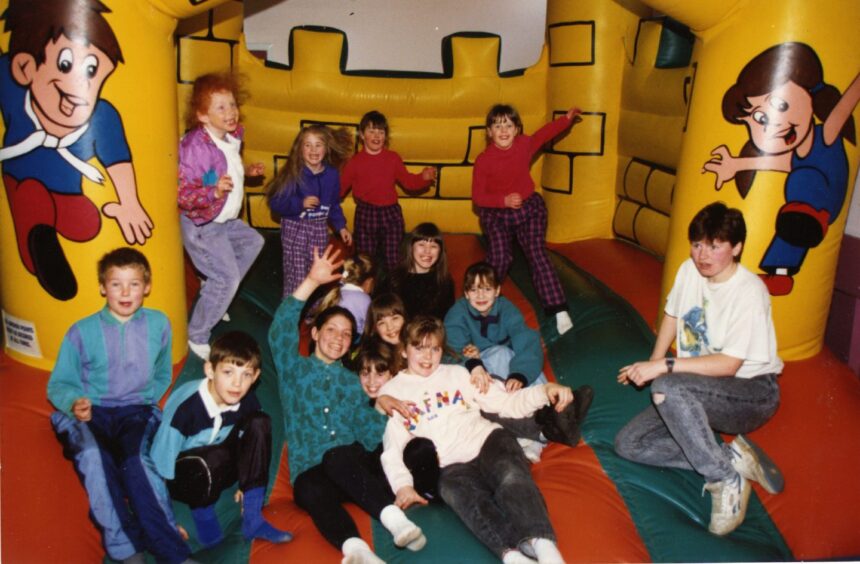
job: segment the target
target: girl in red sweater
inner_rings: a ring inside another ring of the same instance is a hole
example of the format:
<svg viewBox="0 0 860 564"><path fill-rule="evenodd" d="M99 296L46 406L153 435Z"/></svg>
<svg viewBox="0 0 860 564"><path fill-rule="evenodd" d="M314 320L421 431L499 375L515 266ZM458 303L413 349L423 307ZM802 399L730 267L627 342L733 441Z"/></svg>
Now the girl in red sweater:
<svg viewBox="0 0 860 564"><path fill-rule="evenodd" d="M512 243L515 236L528 261L534 286L546 314L555 316L558 333L563 334L572 328L573 324L568 311L567 302L557 275L550 262L545 247L548 214L543 199L535 190L530 171L532 160L541 147L570 127L581 112L580 108L572 108L563 116L545 125L531 136L522 133L522 121L516 109L509 105L497 104L490 109L486 121L488 146L476 159L473 171L472 197L489 246L486 260L493 266L501 282L506 276L513 258Z"/></svg>

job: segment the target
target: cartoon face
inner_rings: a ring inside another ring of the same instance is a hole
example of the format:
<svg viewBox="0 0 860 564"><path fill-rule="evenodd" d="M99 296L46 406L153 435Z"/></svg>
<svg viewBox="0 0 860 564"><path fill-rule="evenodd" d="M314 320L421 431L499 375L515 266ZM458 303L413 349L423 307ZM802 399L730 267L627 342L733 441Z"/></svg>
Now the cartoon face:
<svg viewBox="0 0 860 564"><path fill-rule="evenodd" d="M730 242L719 240L699 240L691 243L690 255L700 275L706 278L711 282L723 282L729 279L735 271L735 257L739 256L742 249L743 243L739 242L733 247Z"/></svg>
<svg viewBox="0 0 860 564"><path fill-rule="evenodd" d="M104 283L100 285L100 293L106 297L107 305L110 312L117 320L124 322L131 318L138 309L142 306L144 298L149 293L151 285L145 282L143 267L137 266L126 266L122 267L111 267L106 271Z"/></svg>
<svg viewBox="0 0 860 564"><path fill-rule="evenodd" d="M248 392L257 379L260 373L260 368L253 368L248 364L240 366L230 362L219 362L214 368L208 360L204 366L204 371L208 379L208 389L216 404L220 407L237 404Z"/></svg>
<svg viewBox="0 0 860 564"><path fill-rule="evenodd" d="M369 398L374 399L378 397L380 388L392 378L391 373L387 370L380 372L377 371L375 366L364 366L359 372L359 376L362 388Z"/></svg>
<svg viewBox="0 0 860 564"><path fill-rule="evenodd" d="M812 96L802 87L790 81L767 94L759 96L748 97L747 100L751 107L749 115L741 118L746 123L752 143L760 150L769 154L779 154L795 150L807 137L812 129L813 121Z"/></svg>
<svg viewBox="0 0 860 564"><path fill-rule="evenodd" d="M426 273L431 270L438 260L441 252L441 247L439 243L431 240L420 240L413 243L412 248L413 267L415 273Z"/></svg>
<svg viewBox="0 0 860 564"><path fill-rule="evenodd" d="M443 351L442 346L434 335L428 335L417 345L411 344L407 344L404 354L407 362L408 370L412 373L421 376L428 377L440 366Z"/></svg>
<svg viewBox="0 0 860 564"><path fill-rule="evenodd" d="M378 319L375 326L377 332L380 338L387 343L393 345L398 345L400 341L400 333L405 320L402 314L395 313L384 316Z"/></svg>
<svg viewBox="0 0 860 564"><path fill-rule="evenodd" d="M115 67L104 52L92 45L85 45L61 35L57 40L48 42L45 47L45 62L37 67L34 58L26 53L20 53L13 58L13 74L18 82L29 87L35 112L47 132L63 134L62 129L74 129L87 123L94 111L102 86Z"/></svg>
<svg viewBox="0 0 860 564"><path fill-rule="evenodd" d="M465 295L470 305L483 316L488 315L500 294L501 286L492 287L484 278L477 278L473 286L465 290Z"/></svg>
<svg viewBox="0 0 860 564"><path fill-rule="evenodd" d="M514 140L519 133L517 126L507 116L496 120L491 126L487 128L487 135L495 146L500 149L505 150L509 149L513 144Z"/></svg>
<svg viewBox="0 0 860 564"><path fill-rule="evenodd" d="M352 340L353 327L351 321L346 317L342 315L332 315L318 330L315 326L311 331L311 339L316 342L315 351L315 355L327 364L336 361L345 355L348 350Z"/></svg>
<svg viewBox="0 0 860 564"><path fill-rule="evenodd" d="M386 139L386 134L385 129L381 129L370 125L360 132L360 137L363 143L366 152L373 155L380 153L384 147Z"/></svg>
<svg viewBox="0 0 860 564"><path fill-rule="evenodd" d="M206 125L210 132L222 140L227 133L231 133L235 131L239 124L239 107L231 91L220 91L211 93L208 107L206 113L198 113L198 120L202 123Z"/></svg>
<svg viewBox="0 0 860 564"><path fill-rule="evenodd" d="M322 170L327 151L326 145L323 139L318 135L311 133L306 133L303 139L301 147L303 163L313 172L318 172Z"/></svg>

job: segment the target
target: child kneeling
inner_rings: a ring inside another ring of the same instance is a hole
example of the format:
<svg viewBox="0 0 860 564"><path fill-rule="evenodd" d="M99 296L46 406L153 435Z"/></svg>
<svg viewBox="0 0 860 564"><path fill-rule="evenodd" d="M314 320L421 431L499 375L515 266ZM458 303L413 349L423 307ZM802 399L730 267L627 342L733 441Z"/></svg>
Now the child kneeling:
<svg viewBox="0 0 860 564"><path fill-rule="evenodd" d="M530 474L529 465L514 437L497 424L482 418L481 411L497 412L510 417L525 417L549 403L554 403L556 410L561 411L574 400L570 388L553 383L525 388L508 394L501 384L493 384L484 395L470 382L470 373L460 365L441 365L446 330L440 320L419 316L408 325L405 336L407 368L382 387L380 393L413 403L409 420L398 413L387 422L384 438L383 468L401 507L420 502L421 498L414 488L411 474L403 462L403 448L414 436L431 439L437 449L441 471L438 493L478 538L505 562L527 562L526 556L536 558L540 563L562 562L544 501Z"/></svg>
<svg viewBox="0 0 860 564"><path fill-rule="evenodd" d="M189 382L174 390L165 405L163 421L154 439L151 454L158 472L167 482L171 497L190 506L199 541L205 547L213 546L224 539L215 511L215 504L223 492L238 481L240 489L235 498L242 503L242 534L247 541L257 538L276 543L286 542L292 539L291 533L276 529L264 519L261 512L268 483L268 473L271 457L271 419L262 409L259 402L251 388L260 376L261 355L258 343L246 333L235 331L219 337L212 345L210 355L204 366L206 378Z"/></svg>

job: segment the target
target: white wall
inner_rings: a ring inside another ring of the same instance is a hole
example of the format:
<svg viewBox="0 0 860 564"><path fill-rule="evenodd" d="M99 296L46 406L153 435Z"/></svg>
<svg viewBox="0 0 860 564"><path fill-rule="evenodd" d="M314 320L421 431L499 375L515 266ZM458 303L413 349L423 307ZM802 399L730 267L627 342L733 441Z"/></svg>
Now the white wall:
<svg viewBox="0 0 860 564"><path fill-rule="evenodd" d="M302 25L330 26L344 31L349 39L347 70L384 70L442 72L441 38L456 32L465 31L491 32L501 36L500 71L529 67L538 60L545 38L546 0L244 0L246 41L250 49L267 51L269 60L289 65L288 42L290 29Z"/></svg>

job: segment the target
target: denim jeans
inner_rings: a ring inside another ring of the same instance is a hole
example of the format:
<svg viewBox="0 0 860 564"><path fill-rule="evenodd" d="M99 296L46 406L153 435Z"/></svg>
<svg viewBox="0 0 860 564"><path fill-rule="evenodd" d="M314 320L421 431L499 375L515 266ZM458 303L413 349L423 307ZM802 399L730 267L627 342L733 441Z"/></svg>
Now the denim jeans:
<svg viewBox="0 0 860 564"><path fill-rule="evenodd" d="M505 550L516 548L520 542L530 538L545 538L555 541L555 536L542 495L533 481L527 461L520 447L512 435L503 429L496 429L488 437L476 458L466 463L457 463L442 468L439 487L441 497L463 521L476 537L500 557Z"/></svg>
<svg viewBox="0 0 860 564"><path fill-rule="evenodd" d="M195 267L207 278L206 282L201 288L198 300L195 306L188 324L188 337L193 343L205 344L209 342L212 328L220 321L233 299L241 282L262 249L263 237L255 230L239 219L230 220L222 224L212 222L198 226L185 216L181 214L181 229L184 246Z"/></svg>
<svg viewBox="0 0 860 564"><path fill-rule="evenodd" d="M686 373L676 373L657 378L651 383L652 404L621 429L615 439L615 452L626 459L655 466L691 469L702 475L709 482L722 480L735 475L727 445L719 445L713 431L731 434L747 433L761 426L771 418L779 404L779 390L776 373L748 379L733 377L712 377ZM653 398L658 393L665 397L659 402Z"/></svg>

